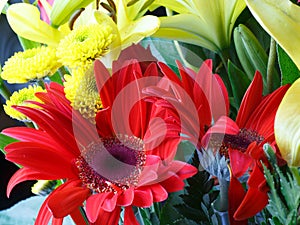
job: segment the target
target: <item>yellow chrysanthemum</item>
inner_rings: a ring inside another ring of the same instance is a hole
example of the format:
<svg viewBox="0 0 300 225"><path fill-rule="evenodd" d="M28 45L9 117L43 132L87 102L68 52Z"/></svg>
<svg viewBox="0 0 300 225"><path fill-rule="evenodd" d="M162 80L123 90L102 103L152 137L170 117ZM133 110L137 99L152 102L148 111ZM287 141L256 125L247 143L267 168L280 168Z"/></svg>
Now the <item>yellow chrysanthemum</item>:
<svg viewBox="0 0 300 225"><path fill-rule="evenodd" d="M73 71L72 75L65 75L64 91L65 91L67 99L69 99L73 108L78 111L82 114L84 118L89 119L93 123L95 123L94 119L97 112L102 108L102 104L100 98L97 88L93 70L93 66L89 66L89 68L85 67L80 67Z"/></svg>
<svg viewBox="0 0 300 225"><path fill-rule="evenodd" d="M95 59L99 58L107 53L109 49L110 44L114 41L116 35L112 34L112 29L110 26L97 24L92 24L88 25L82 25L75 29L61 41L58 47L57 52L57 56L61 59L59 59L63 64L72 68L81 67L92 63Z"/></svg>
<svg viewBox="0 0 300 225"><path fill-rule="evenodd" d="M57 185L57 181L55 180L38 180L32 187L31 189L32 193L37 194L35 195L45 196L49 194L54 190L56 185Z"/></svg>
<svg viewBox="0 0 300 225"><path fill-rule="evenodd" d="M25 83L31 80L42 78L46 76L50 76L56 72L56 70L62 65L58 62L58 58L56 56L56 51L54 48L43 46L40 47L26 50L23 52L18 52L8 59L5 63L1 77L9 83Z"/></svg>
<svg viewBox="0 0 300 225"><path fill-rule="evenodd" d="M11 95L10 99L6 101L6 105L5 103L4 108L6 114L15 119L26 122L31 120L28 118L23 114L11 107L15 105L20 106L27 106L35 108L39 107L33 104L27 103L24 101L30 100L34 101L41 102L35 95L35 93L40 92L45 92L45 91L42 87L38 86L29 86L27 87L15 92Z"/></svg>

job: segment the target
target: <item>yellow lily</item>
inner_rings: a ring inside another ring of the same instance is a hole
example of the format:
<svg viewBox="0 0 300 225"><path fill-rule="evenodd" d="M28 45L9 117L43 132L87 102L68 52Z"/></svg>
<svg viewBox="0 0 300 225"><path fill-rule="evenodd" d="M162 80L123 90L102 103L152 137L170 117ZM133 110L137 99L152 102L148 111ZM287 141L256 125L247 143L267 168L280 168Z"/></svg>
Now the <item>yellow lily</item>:
<svg viewBox="0 0 300 225"><path fill-rule="evenodd" d="M285 159L290 166L300 166L300 104L299 100L300 96L300 78L295 81L286 93L280 105L276 114L274 127L276 142L279 148L283 158Z"/></svg>
<svg viewBox="0 0 300 225"><path fill-rule="evenodd" d="M68 0L70 1L64 0L55 0L50 15L51 25L55 27L59 27L59 26L64 24L69 21L70 18L75 11L81 8L84 8L92 2L94 1L92 0Z"/></svg>
<svg viewBox="0 0 300 225"><path fill-rule="evenodd" d="M244 0L171 0L155 0L155 5L160 5L165 7L168 9L178 13L176 15L165 17L161 17L161 25L159 30L153 35L156 37L173 39L201 46L216 52L221 52L229 47L234 24L237 18L246 6Z"/></svg>
<svg viewBox="0 0 300 225"><path fill-rule="evenodd" d="M10 25L13 30L20 36L27 39L37 42L41 43L46 44L53 47L57 46L59 42L64 36L70 32L67 26L60 27L60 29L56 29L40 19L40 13L37 7L30 4L24 3L17 3L10 6L7 11L7 18Z"/></svg>
<svg viewBox="0 0 300 225"><path fill-rule="evenodd" d="M151 35L156 32L159 28L160 24L160 20L156 16L148 15L144 16L149 7L144 7L145 0L140 1L132 5L128 6L127 5L131 0L116 0L114 1L116 8L116 20L117 26L121 36L122 48L126 48L133 43L137 43L144 38Z"/></svg>
<svg viewBox="0 0 300 225"><path fill-rule="evenodd" d="M300 47L297 43L299 42L300 36L300 7L288 0L246 0L246 3L252 13L256 19L260 24L276 41L286 52L291 58L300 70Z"/></svg>

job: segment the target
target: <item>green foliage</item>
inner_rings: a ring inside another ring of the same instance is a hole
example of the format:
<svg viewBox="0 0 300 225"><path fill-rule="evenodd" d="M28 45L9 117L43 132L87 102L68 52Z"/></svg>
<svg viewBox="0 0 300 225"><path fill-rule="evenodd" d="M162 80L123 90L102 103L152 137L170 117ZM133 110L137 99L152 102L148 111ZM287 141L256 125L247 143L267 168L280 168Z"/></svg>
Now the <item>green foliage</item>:
<svg viewBox="0 0 300 225"><path fill-rule="evenodd" d="M249 79L252 80L255 73L255 71L259 71L262 75L264 83L264 90L267 91L267 72L268 56L264 49L253 33L252 34L251 30L244 25L240 24L239 26L235 28L234 33L234 42L238 57L243 68ZM280 82L279 76L277 72L274 67L273 74L274 72L274 78L272 84L274 89L278 87Z"/></svg>
<svg viewBox="0 0 300 225"><path fill-rule="evenodd" d="M300 72L295 64L283 49L278 45L277 44L277 48L278 60L281 72L281 85L290 84L291 84L297 79L300 77Z"/></svg>
<svg viewBox="0 0 300 225"><path fill-rule="evenodd" d="M264 166L264 170L266 179L270 189L269 194L269 202L266 208L267 211L270 215L267 221L272 225L282 225L280 224L289 225L294 225L299 224L300 220L300 216L298 214L300 203L300 187L298 182L300 175L298 169L294 170L293 168L285 167L279 168L278 164L274 164L272 172Z"/></svg>
<svg viewBox="0 0 300 225"><path fill-rule="evenodd" d="M235 105L239 106L243 98L244 94L248 87L251 81L249 79L244 72L239 69L230 61L228 63L228 74L230 82L232 87L232 91L235 103Z"/></svg>
<svg viewBox="0 0 300 225"><path fill-rule="evenodd" d="M16 139L12 138L0 133L0 151L2 151L5 155L4 147L9 144L17 141Z"/></svg>
<svg viewBox="0 0 300 225"><path fill-rule="evenodd" d="M188 179L187 180L188 185L185 189L185 193L179 196L184 200L182 204L175 205L176 210L186 218L199 224L218 224L218 220L211 206L213 201L218 197L218 191L213 191L214 181L213 179L210 179L210 174L205 171L199 171L196 175ZM195 151L193 158L191 160L191 164L196 167L199 167L199 163L200 164L197 152Z"/></svg>

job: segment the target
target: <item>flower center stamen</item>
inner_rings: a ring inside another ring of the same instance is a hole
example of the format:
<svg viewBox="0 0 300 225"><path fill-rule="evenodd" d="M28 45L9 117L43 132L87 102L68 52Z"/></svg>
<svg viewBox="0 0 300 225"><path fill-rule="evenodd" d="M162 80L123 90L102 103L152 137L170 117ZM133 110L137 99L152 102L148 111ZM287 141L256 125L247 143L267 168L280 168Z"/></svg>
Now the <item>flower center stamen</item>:
<svg viewBox="0 0 300 225"><path fill-rule="evenodd" d="M117 135L116 137L104 138L92 143L82 150L82 154L76 161L76 165L79 171L79 176L83 184L94 192L100 193L107 192L117 192L120 190L124 190L137 185L141 173L146 160L146 155L144 151L144 144L142 140L136 137L123 135Z"/></svg>
<svg viewBox="0 0 300 225"><path fill-rule="evenodd" d="M212 136L209 146L215 150L218 149L221 155L224 155L227 159L228 157L228 150L229 148L238 150L242 152L245 152L250 144L255 141L259 144L260 143L264 140L264 137L260 136L257 132L252 130L243 128L244 129L240 129L238 134L234 135L225 134L224 136L219 135L217 134Z"/></svg>

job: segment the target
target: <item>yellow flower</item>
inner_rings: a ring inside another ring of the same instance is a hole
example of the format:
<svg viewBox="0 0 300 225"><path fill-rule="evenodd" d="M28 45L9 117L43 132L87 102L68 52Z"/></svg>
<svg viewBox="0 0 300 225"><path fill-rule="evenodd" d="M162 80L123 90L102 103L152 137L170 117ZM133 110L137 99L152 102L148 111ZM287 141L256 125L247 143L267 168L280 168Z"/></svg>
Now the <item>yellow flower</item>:
<svg viewBox="0 0 300 225"><path fill-rule="evenodd" d="M84 118L89 119L93 123L95 123L95 116L98 111L102 108L102 104L100 98L97 88L96 81L94 75L93 65L87 67L80 67L72 71L72 75L65 75L64 90L66 94L66 98L70 100L72 107L77 110L82 114Z"/></svg>
<svg viewBox="0 0 300 225"><path fill-rule="evenodd" d="M26 50L23 52L18 52L8 59L5 63L1 77L9 83L25 83L31 80L36 79L42 78L46 76L50 76L55 73L55 71L62 65L58 62L58 58L56 56L56 49L49 47L42 46L40 47Z"/></svg>
<svg viewBox="0 0 300 225"><path fill-rule="evenodd" d="M83 66L87 64L91 64L95 59L99 58L104 55L109 51L109 47L115 39L115 36L112 32L112 28L109 26L97 24L92 24L88 25L84 25L80 26L75 29L61 41L57 49L57 55L62 63L67 66L74 68Z"/></svg>
<svg viewBox="0 0 300 225"><path fill-rule="evenodd" d="M21 90L15 92L11 95L10 99L6 101L6 105L5 103L4 108L6 114L15 119L26 122L27 121L32 121L24 115L13 108L11 107L15 105L18 106L27 106L35 108L39 107L33 104L27 103L24 101L30 100L34 101L41 102L35 95L35 93L40 92L45 92L45 91L42 87L38 86L28 86L27 88L19 89Z"/></svg>
<svg viewBox="0 0 300 225"><path fill-rule="evenodd" d="M246 0L247 5L254 16L260 24L276 41L286 52L291 58L297 66L300 70L300 45L296 44L300 41L300 7L289 0L262 0L258 1L250 0Z"/></svg>
<svg viewBox="0 0 300 225"><path fill-rule="evenodd" d="M161 25L158 31L154 35L154 37L165 38L181 41L201 46L216 52L222 52L222 50L229 48L233 26L237 18L246 6L244 0L168 0L156 0L154 4L164 6L173 11L179 13L173 16L161 17Z"/></svg>
<svg viewBox="0 0 300 225"><path fill-rule="evenodd" d="M48 24L40 19L40 13L37 7L30 4L24 3L17 3L9 6L7 13L7 18L10 26L14 31L16 33L20 36L36 42L43 43L55 47L59 42L69 31L68 26L60 27L60 29L56 29L52 27Z"/></svg>
<svg viewBox="0 0 300 225"><path fill-rule="evenodd" d="M292 85L289 89L284 96L276 114L274 128L276 142L283 157L287 162L291 166L300 166L300 100L299 102L300 94L300 79L297 79Z"/></svg>
<svg viewBox="0 0 300 225"><path fill-rule="evenodd" d="M51 24L55 27L57 27L64 24L68 22L68 21L72 15L77 9L84 8L90 3L94 0L69 0L71 1L63 0L55 0L53 6L50 16Z"/></svg>
<svg viewBox="0 0 300 225"><path fill-rule="evenodd" d="M114 14L117 26L121 37L122 49L127 47L134 43L138 43L140 41L144 38L151 35L156 32L159 28L160 24L160 20L155 16L149 15L143 16L150 7L144 7L145 0L140 1L132 5L128 6L128 3L132 0L115 0L113 6L110 7L116 9L112 12L108 12L111 14Z"/></svg>

